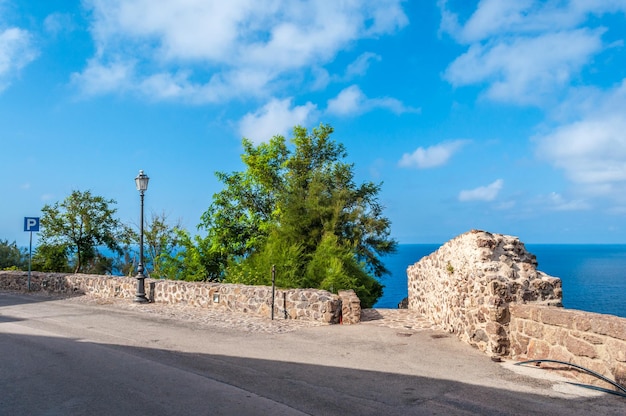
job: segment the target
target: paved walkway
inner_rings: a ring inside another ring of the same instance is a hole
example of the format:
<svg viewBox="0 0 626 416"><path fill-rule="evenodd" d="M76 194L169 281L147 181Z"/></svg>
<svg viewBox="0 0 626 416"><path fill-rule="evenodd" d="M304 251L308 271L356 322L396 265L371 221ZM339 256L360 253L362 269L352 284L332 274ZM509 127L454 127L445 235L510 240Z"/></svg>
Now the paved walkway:
<svg viewBox="0 0 626 416"><path fill-rule="evenodd" d="M440 330L441 328L428 320L421 314L405 309L363 309L361 319L361 324L366 325L372 325L388 327L394 329L417 330Z"/></svg>
<svg viewBox="0 0 626 416"><path fill-rule="evenodd" d="M116 309L135 310L157 315L163 317L209 325L215 327L244 329L252 332L279 333L291 332L300 328L327 325L320 322L301 320L288 320L276 318L273 321L267 318L243 313L227 312L222 310L193 307L180 304L139 304L131 302L127 299L104 299L87 295L65 299L65 302L98 305L115 305ZM363 309L361 325L386 327L395 329L416 331L423 330L437 330L441 328L432 324L420 314L404 309ZM32 296L44 296L38 294Z"/></svg>

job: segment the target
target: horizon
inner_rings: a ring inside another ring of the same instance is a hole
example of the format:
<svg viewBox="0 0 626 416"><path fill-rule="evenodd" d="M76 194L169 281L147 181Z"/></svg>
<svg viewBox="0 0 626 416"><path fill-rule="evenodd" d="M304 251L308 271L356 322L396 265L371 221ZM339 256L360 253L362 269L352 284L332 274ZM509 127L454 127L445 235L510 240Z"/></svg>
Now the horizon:
<svg viewBox="0 0 626 416"><path fill-rule="evenodd" d="M348 163L354 163L355 182L383 183L379 198L391 223L391 236L403 244L441 244L474 228L517 237L525 244L626 244L626 0L607 2L521 2L441 0L429 3L388 0L372 3L322 3L312 0L297 2L260 0L243 5L206 0L170 0L153 7L142 0L70 0L62 2L29 2L22 0L0 0L0 141L2 145L0 238L28 248L29 234L23 231L23 218L41 216L41 207L63 200L75 189L116 200L117 218L130 225L139 223L139 196L133 181L140 169L151 178L145 197L146 214L163 213L192 233L220 186L213 172L243 170L241 137L260 143L278 134L289 138L295 124L310 129L323 123L334 127L333 140L346 145Z"/></svg>

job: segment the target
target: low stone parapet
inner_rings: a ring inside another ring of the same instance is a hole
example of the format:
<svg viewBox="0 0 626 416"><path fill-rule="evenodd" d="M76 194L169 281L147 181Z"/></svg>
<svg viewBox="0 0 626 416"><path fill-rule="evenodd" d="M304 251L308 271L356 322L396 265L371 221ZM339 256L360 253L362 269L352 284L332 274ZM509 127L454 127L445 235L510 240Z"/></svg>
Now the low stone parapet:
<svg viewBox="0 0 626 416"><path fill-rule="evenodd" d="M267 286L250 286L234 284L145 279L146 296L155 303L180 304L203 308L214 308L266 317L272 316L272 288ZM97 297L134 299L136 291L137 279L130 277L104 276L98 275L31 272L30 290L47 292L51 294L89 294ZM296 319L316 321L332 324L341 322L342 306L341 297L325 290L307 289L276 289L274 296L274 319ZM28 273L20 271L0 271L0 290L28 291ZM350 298L350 303L354 303L354 298Z"/></svg>
<svg viewBox="0 0 626 416"><path fill-rule="evenodd" d="M518 360L548 359L572 363L589 369L613 380L626 387L626 318L568 309L516 304L510 306L511 318L510 323L511 357ZM583 373L574 373L575 377L585 383L597 384L608 387L605 383L590 375Z"/></svg>

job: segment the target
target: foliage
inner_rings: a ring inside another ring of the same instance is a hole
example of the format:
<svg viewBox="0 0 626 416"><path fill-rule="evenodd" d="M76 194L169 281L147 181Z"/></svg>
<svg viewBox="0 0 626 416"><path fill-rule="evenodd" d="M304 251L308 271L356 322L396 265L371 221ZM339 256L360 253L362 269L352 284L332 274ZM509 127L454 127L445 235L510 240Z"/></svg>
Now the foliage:
<svg viewBox="0 0 626 416"><path fill-rule="evenodd" d="M121 224L117 238L118 238L119 250L115 252L114 251L115 257L111 259L111 274L116 273L120 273L121 275L130 276L135 274L136 270L137 257L135 248L137 243L139 240L138 234L129 226L125 224Z"/></svg>
<svg viewBox="0 0 626 416"><path fill-rule="evenodd" d="M96 251L93 256L89 257L88 260L84 263L82 271L86 273L104 275L111 275L114 273L115 263L114 258L108 257L97 251Z"/></svg>
<svg viewBox="0 0 626 416"><path fill-rule="evenodd" d="M382 215L383 208L378 201L379 185L368 182L358 185L354 181L353 165L343 162L346 155L345 147L331 139L332 127L322 125L309 132L300 126L294 129L293 150L289 149L284 138L279 135L257 146L244 138L242 160L246 167L244 172L217 173L218 178L226 187L214 196L212 204L202 216L200 227L208 232L204 244L213 261L211 272L229 281L253 284L268 284L272 264L277 265L277 280L280 286L305 287L320 287L335 291L350 288L355 289L366 307L371 306L382 293L382 285L376 280L388 272L379 256L395 251L396 242L389 235L390 221Z"/></svg>
<svg viewBox="0 0 626 416"><path fill-rule="evenodd" d="M167 215L163 212L157 215L153 212L149 221L144 228L144 238L145 248L144 252L146 267L151 269L151 276L157 278L166 278L167 275L163 269L163 264L170 254L176 251L179 243L179 235L178 230L181 230L180 220L176 225L169 225Z"/></svg>
<svg viewBox="0 0 626 416"><path fill-rule="evenodd" d="M206 230L211 251L219 264L219 269L210 271L215 275L222 274L228 262L234 258L244 256L262 245L272 226L277 222L279 215L277 208L279 194L283 185L285 169L283 167L287 159L288 151L283 137L274 137L269 143L255 147L249 140L243 139L244 153L241 158L248 168L245 172L236 172L229 174L221 172L216 173L217 178L225 184L225 188L213 196L213 202L206 212L202 215L200 227Z"/></svg>
<svg viewBox="0 0 626 416"><path fill-rule="evenodd" d="M44 272L71 272L71 267L68 260L68 249L66 245L58 244L40 243L36 249L32 259L32 269Z"/></svg>
<svg viewBox="0 0 626 416"><path fill-rule="evenodd" d="M202 281L208 279L206 261L211 257L206 254L204 242L201 238L196 236L194 241L186 230L176 229L176 246L171 252L163 252L156 257L155 262L159 264L160 270L160 277L165 277L170 279L192 281Z"/></svg>
<svg viewBox="0 0 626 416"><path fill-rule="evenodd" d="M0 270L8 270L6 269L18 270L28 267L28 257L29 255L27 250L18 248L16 242L11 243L7 240L0 240Z"/></svg>
<svg viewBox="0 0 626 416"><path fill-rule="evenodd" d="M54 254L59 255L65 252L66 256L73 255L74 272L87 271L94 266L99 269L102 265L95 266L99 261L96 247L103 246L117 253L121 253L119 239L124 233L124 228L118 219L114 218L116 210L110 206L116 204L114 200L92 195L90 191L83 192L75 190L64 201L50 205L46 205L42 208L41 227L41 245L52 247L56 250Z"/></svg>
<svg viewBox="0 0 626 416"><path fill-rule="evenodd" d="M271 271L273 266L276 266L276 285L280 287L305 287L299 284L303 252L301 246L297 244L292 244L280 239L278 235L273 233L268 239L259 253L255 253L246 258L244 262L236 258L231 259L228 268L228 273L226 279L229 282L256 285L270 285L272 281Z"/></svg>

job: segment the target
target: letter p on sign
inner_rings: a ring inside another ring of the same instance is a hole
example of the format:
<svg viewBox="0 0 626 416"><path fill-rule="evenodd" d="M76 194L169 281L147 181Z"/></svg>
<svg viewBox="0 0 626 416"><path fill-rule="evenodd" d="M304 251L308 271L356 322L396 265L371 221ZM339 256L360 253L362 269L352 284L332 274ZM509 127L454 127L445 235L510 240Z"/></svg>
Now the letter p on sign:
<svg viewBox="0 0 626 416"><path fill-rule="evenodd" d="M24 220L24 231L37 232L39 231L40 219L39 217L25 217Z"/></svg>

